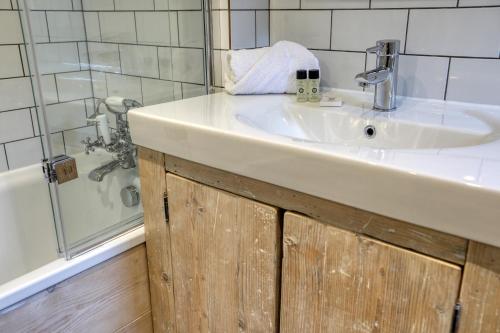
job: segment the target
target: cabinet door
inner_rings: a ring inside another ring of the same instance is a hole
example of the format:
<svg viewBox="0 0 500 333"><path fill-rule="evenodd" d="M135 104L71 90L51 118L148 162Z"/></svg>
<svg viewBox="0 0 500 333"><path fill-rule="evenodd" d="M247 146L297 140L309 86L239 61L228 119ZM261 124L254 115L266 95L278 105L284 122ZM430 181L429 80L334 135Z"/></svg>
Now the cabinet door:
<svg viewBox="0 0 500 333"><path fill-rule="evenodd" d="M281 232L277 209L181 178L168 173L167 178L174 294L177 332L274 332L278 329L279 275L281 240Z"/></svg>
<svg viewBox="0 0 500 333"><path fill-rule="evenodd" d="M282 279L281 332L434 332L450 332L454 307L459 289L461 270L458 266L453 265L345 231L293 213L286 213L285 217L283 238L284 246Z"/></svg>

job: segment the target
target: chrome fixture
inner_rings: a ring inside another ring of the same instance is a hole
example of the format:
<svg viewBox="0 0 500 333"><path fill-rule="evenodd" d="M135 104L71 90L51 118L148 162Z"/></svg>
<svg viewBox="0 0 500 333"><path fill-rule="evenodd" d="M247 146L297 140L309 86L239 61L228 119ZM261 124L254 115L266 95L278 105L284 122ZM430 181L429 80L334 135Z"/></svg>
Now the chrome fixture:
<svg viewBox="0 0 500 333"><path fill-rule="evenodd" d="M380 40L376 42L376 46L366 49L366 53L374 53L377 55L376 68L356 75L355 79L361 87L367 87L370 85L375 85L374 104L374 109L385 111L396 109L397 78L398 74L399 51L400 45L400 40Z"/></svg>
<svg viewBox="0 0 500 333"><path fill-rule="evenodd" d="M135 160L136 150L135 146L132 142L129 130L128 122L126 116L129 110L138 107L142 107L142 104L134 100L117 97L110 97L99 100L96 108L96 112L91 116L87 120L88 125L96 124L101 133L94 142L89 136L81 143L85 145L85 150L86 154L95 151L96 148L103 148L108 152L113 154L113 160L93 170L89 174L89 179L94 181L101 182L106 175L119 167L126 169L134 168L136 164ZM116 129L110 133L106 114L100 112L101 105L104 105L108 111L114 115L116 119Z"/></svg>
<svg viewBox="0 0 500 333"><path fill-rule="evenodd" d="M122 202L126 207L133 207L138 205L140 201L140 196L139 191L136 186L132 185L129 185L121 190L120 194Z"/></svg>

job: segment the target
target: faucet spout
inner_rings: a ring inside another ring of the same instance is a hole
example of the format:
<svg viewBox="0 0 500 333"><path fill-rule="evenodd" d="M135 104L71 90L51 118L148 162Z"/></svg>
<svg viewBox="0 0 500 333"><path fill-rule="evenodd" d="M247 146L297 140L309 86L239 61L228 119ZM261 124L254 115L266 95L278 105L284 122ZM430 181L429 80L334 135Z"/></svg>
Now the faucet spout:
<svg viewBox="0 0 500 333"><path fill-rule="evenodd" d="M377 84L382 82L386 80L391 73L390 69L382 67L380 67L373 70L368 71L360 73L355 76L355 80L362 86L366 86L372 84Z"/></svg>
<svg viewBox="0 0 500 333"><path fill-rule="evenodd" d="M98 182L102 182L105 176L110 173L118 167L119 167L120 163L119 161L115 160L109 162L104 165L97 168L91 171L88 176L90 180Z"/></svg>

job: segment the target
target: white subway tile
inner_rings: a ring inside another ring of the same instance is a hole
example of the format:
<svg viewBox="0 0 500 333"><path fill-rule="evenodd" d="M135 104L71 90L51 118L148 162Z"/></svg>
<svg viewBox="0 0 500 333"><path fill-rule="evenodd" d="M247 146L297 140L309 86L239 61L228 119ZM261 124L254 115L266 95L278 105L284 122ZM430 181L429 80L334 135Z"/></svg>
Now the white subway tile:
<svg viewBox="0 0 500 333"><path fill-rule="evenodd" d="M137 77L128 76L116 74L106 74L107 83L109 96L119 96L136 100L142 103L141 79Z"/></svg>
<svg viewBox="0 0 500 333"><path fill-rule="evenodd" d="M41 142L41 139L38 137L28 139L9 143L5 145L8 160L10 169L11 170L35 164L40 164L43 157Z"/></svg>
<svg viewBox="0 0 500 333"><path fill-rule="evenodd" d="M229 49L229 38L230 40L229 31L229 16L228 11L223 10L219 11L212 11L212 21L213 41L213 45L214 49Z"/></svg>
<svg viewBox="0 0 500 333"><path fill-rule="evenodd" d="M81 70L89 70L90 68L90 63L88 51L87 42L78 42L78 49L79 53L80 65Z"/></svg>
<svg viewBox="0 0 500 333"><path fill-rule="evenodd" d="M170 10L201 10L201 0L168 0L168 5Z"/></svg>
<svg viewBox="0 0 500 333"><path fill-rule="evenodd" d="M210 8L215 9L228 9L229 7L228 5L230 0L213 0L211 4L213 6Z"/></svg>
<svg viewBox="0 0 500 333"><path fill-rule="evenodd" d="M330 49L330 40L331 12L326 10L320 11L309 10L307 11L271 11L271 21L270 25L271 33L271 44L281 40L286 40L299 43L309 48L326 49Z"/></svg>
<svg viewBox="0 0 500 333"><path fill-rule="evenodd" d="M256 38L255 11L231 11L231 48L234 49L255 48L256 44Z"/></svg>
<svg viewBox="0 0 500 333"><path fill-rule="evenodd" d="M11 3L11 1L9 0L1 0L0 3L0 9L10 9L12 8ZM0 148L0 158L2 153L2 148ZM1 166L0 168L1 170Z"/></svg>
<svg viewBox="0 0 500 333"><path fill-rule="evenodd" d="M115 9L118 10L154 10L154 0L140 0L142 1L134 0L115 0Z"/></svg>
<svg viewBox="0 0 500 333"><path fill-rule="evenodd" d="M82 6L82 1L80 0L72 0L73 6L73 10L77 10L81 11L83 9Z"/></svg>
<svg viewBox="0 0 500 333"><path fill-rule="evenodd" d="M496 59L474 59L452 58L451 62L447 95L447 100L452 100L488 104L493 104L500 105L500 61Z"/></svg>
<svg viewBox="0 0 500 333"><path fill-rule="evenodd" d="M85 102L82 100L78 101L71 101L71 102L49 105L46 107L47 115L47 120L49 125L49 129L51 133L58 132L64 130L71 129L79 127L86 126L87 123L86 118L86 111Z"/></svg>
<svg viewBox="0 0 500 333"><path fill-rule="evenodd" d="M182 83L182 93L183 99L196 97L199 96L206 95L206 90L205 86L192 84L186 83Z"/></svg>
<svg viewBox="0 0 500 333"><path fill-rule="evenodd" d="M0 172L3 172L8 170L8 166L7 161L5 149L4 145L0 145Z"/></svg>
<svg viewBox="0 0 500 333"><path fill-rule="evenodd" d="M500 5L500 0L459 0L459 6L489 6Z"/></svg>
<svg viewBox="0 0 500 333"><path fill-rule="evenodd" d="M85 40L85 32L83 18L83 13L81 12L60 11L54 12L47 12L47 17L49 33L51 42L77 41L81 41Z"/></svg>
<svg viewBox="0 0 500 333"><path fill-rule="evenodd" d="M407 10L344 10L333 12L332 33L332 49L338 50L355 51L365 51L365 49L374 45L377 40L384 39L397 39L401 41L401 50L404 50L407 16Z"/></svg>
<svg viewBox="0 0 500 333"><path fill-rule="evenodd" d="M92 96L91 80L89 71L82 71L80 72L66 73L56 74L57 90L58 88L59 98L61 102L74 100L79 99L91 98Z"/></svg>
<svg viewBox="0 0 500 333"><path fill-rule="evenodd" d="M155 78L159 78L159 66L158 61L157 48L153 46L119 45L122 73L125 74Z"/></svg>
<svg viewBox="0 0 500 333"><path fill-rule="evenodd" d="M92 81L93 93L95 98L104 98L108 97L107 87L106 76L104 72L91 71L92 77Z"/></svg>
<svg viewBox="0 0 500 333"><path fill-rule="evenodd" d="M136 35L134 13L132 12L100 12L99 15L100 24L102 41L110 42L136 43Z"/></svg>
<svg viewBox="0 0 500 333"><path fill-rule="evenodd" d="M9 111L0 113L0 143L2 143L33 137L34 134L31 120L30 109L20 109L22 110Z"/></svg>
<svg viewBox="0 0 500 333"><path fill-rule="evenodd" d="M20 78L6 79L0 80L0 111L22 108L30 107L34 105L33 93L32 90L31 81L29 77Z"/></svg>
<svg viewBox="0 0 500 333"><path fill-rule="evenodd" d="M223 69L222 63L223 61L223 57L227 56L226 55L226 51L214 50L213 55L213 75L214 85L217 86L223 86L224 82Z"/></svg>
<svg viewBox="0 0 500 333"><path fill-rule="evenodd" d="M231 9L269 9L269 0L231 0Z"/></svg>
<svg viewBox="0 0 500 333"><path fill-rule="evenodd" d="M174 100L174 86L173 82L169 81L160 80L143 78L142 83L143 97L144 105L153 105L168 102Z"/></svg>
<svg viewBox="0 0 500 333"><path fill-rule="evenodd" d="M72 0L30 0L29 5L30 9L35 10L71 10L73 9Z"/></svg>
<svg viewBox="0 0 500 333"><path fill-rule="evenodd" d="M398 84L398 94L405 96L438 99L443 99L447 80L448 62L448 58L442 57L410 56L401 55L400 58Z"/></svg>
<svg viewBox="0 0 500 333"><path fill-rule="evenodd" d="M467 9L426 9L414 10L410 12L407 47L406 52L416 54L491 57L498 57L500 48L500 8L469 8Z"/></svg>
<svg viewBox="0 0 500 333"><path fill-rule="evenodd" d="M23 37L21 27L20 19L19 15L17 11L0 11L0 44L10 44L23 43Z"/></svg>
<svg viewBox="0 0 500 333"><path fill-rule="evenodd" d="M82 0L83 8L85 10L114 10L114 0Z"/></svg>
<svg viewBox="0 0 500 333"><path fill-rule="evenodd" d="M84 147L81 141L89 137L93 140L97 139L97 132L95 126L86 127L65 131L63 132L65 148L68 155L73 155L84 151Z"/></svg>
<svg viewBox="0 0 500 333"><path fill-rule="evenodd" d="M0 78L4 78L13 77L23 76L23 69L20 51L18 45L13 45L11 46L0 46Z"/></svg>
<svg viewBox="0 0 500 333"><path fill-rule="evenodd" d="M172 80L172 48L160 47L158 48L159 66L160 74L160 78L166 80Z"/></svg>
<svg viewBox="0 0 500 333"><path fill-rule="evenodd" d="M301 9L336 9L340 8L342 9L346 8L350 9L361 8L369 8L369 0L301 0Z"/></svg>
<svg viewBox="0 0 500 333"><path fill-rule="evenodd" d="M175 81L179 81L191 83L195 83L204 84L204 59L203 50L199 49L173 48L172 50L173 78Z"/></svg>
<svg viewBox="0 0 500 333"><path fill-rule="evenodd" d="M270 0L270 8L273 9L299 9L300 7L300 0Z"/></svg>
<svg viewBox="0 0 500 333"><path fill-rule="evenodd" d="M42 43L49 42L49 35L48 31L47 24L46 12L40 11L32 11L29 13L32 26L33 34L33 38L36 43Z"/></svg>
<svg viewBox="0 0 500 333"><path fill-rule="evenodd" d="M119 50L117 44L109 44L88 42L87 46L88 44L90 62L90 66L92 70L109 72L120 73L121 71Z"/></svg>
<svg viewBox="0 0 500 333"><path fill-rule="evenodd" d="M49 104L57 103L59 102L57 90L55 80L55 76L52 74L48 75L42 75L41 78L42 92L45 104Z"/></svg>
<svg viewBox="0 0 500 333"><path fill-rule="evenodd" d="M52 152L54 156L61 155L66 153L65 150L64 138L63 137L62 132L57 132L59 133L54 133L50 135L51 139L51 142Z"/></svg>
<svg viewBox="0 0 500 333"><path fill-rule="evenodd" d="M182 93L182 83L178 82L174 82L174 100L181 100L183 98Z"/></svg>
<svg viewBox="0 0 500 333"><path fill-rule="evenodd" d="M269 46L269 11L256 11L256 47L262 47Z"/></svg>
<svg viewBox="0 0 500 333"><path fill-rule="evenodd" d="M442 7L456 7L457 0L371 0L371 8L413 8Z"/></svg>
<svg viewBox="0 0 500 333"><path fill-rule="evenodd" d="M365 62L365 54L361 53L328 51L313 51L320 63L321 75L321 85L325 87L362 90L357 84L354 79L355 75L363 71Z"/></svg>
<svg viewBox="0 0 500 333"><path fill-rule="evenodd" d="M179 45L182 47L198 47L202 48L204 45L204 23L202 13L201 11L178 11L178 25Z"/></svg>
<svg viewBox="0 0 500 333"><path fill-rule="evenodd" d="M80 64L77 43L52 43L50 44L41 44L37 45L39 63L39 67L42 74L75 71L80 71Z"/></svg>
<svg viewBox="0 0 500 333"><path fill-rule="evenodd" d="M173 46L179 46L179 42L178 23L178 12L172 12L169 12L170 32L170 45Z"/></svg>
<svg viewBox="0 0 500 333"><path fill-rule="evenodd" d="M170 35L171 37L169 13L167 12L136 12L136 20L138 40L139 44L161 45L166 46L170 45Z"/></svg>
<svg viewBox="0 0 500 333"><path fill-rule="evenodd" d="M84 12L84 18L87 40L88 41L101 41L98 13L94 12Z"/></svg>

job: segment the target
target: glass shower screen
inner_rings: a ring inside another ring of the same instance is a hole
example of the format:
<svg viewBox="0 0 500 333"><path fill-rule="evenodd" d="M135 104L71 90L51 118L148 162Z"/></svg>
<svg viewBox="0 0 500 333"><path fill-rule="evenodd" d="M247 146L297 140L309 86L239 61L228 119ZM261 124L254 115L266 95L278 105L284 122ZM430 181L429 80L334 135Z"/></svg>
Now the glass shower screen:
<svg viewBox="0 0 500 333"><path fill-rule="evenodd" d="M64 182L55 182L50 184L60 250L69 258L142 223L142 208L136 158L136 148L130 141L127 119L128 110L145 105L164 103L207 93L207 43L210 39L205 33L207 25L203 0L136 0L132 1L58 0L19 0L29 68L36 92L37 106L33 113L37 120L37 129L44 142L44 154L47 159L75 162L78 178Z"/></svg>

